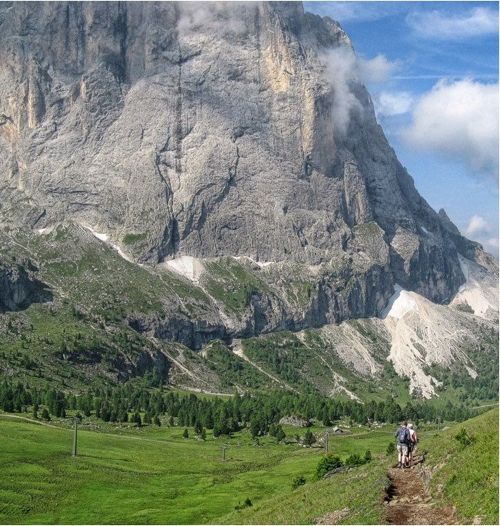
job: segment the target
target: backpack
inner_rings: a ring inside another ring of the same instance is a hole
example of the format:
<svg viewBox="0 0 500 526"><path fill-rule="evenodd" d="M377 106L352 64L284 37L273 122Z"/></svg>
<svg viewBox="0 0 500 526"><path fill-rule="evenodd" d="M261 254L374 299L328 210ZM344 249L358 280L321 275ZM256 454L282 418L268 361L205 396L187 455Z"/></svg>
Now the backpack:
<svg viewBox="0 0 500 526"><path fill-rule="evenodd" d="M400 427L397 434L397 439L400 444L406 444L408 443L409 435L409 431L408 429L404 427Z"/></svg>

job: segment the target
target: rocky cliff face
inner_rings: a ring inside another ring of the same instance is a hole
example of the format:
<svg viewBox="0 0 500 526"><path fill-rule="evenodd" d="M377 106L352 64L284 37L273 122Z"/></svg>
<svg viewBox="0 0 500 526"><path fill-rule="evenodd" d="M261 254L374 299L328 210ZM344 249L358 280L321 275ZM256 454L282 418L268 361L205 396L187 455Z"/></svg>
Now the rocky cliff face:
<svg viewBox="0 0 500 526"><path fill-rule="evenodd" d="M34 272L35 268L30 261L25 261L24 265L20 264L14 265L4 263L0 260L0 314L7 311L18 311L26 308L32 303L46 302L52 300L52 293L46 284L37 279Z"/></svg>
<svg viewBox="0 0 500 526"><path fill-rule="evenodd" d="M311 269L327 263L333 270L317 278L310 309L295 318L285 304L277 308L265 294L251 296L253 333L285 327L298 328L377 314L392 294L396 283L438 302L448 302L464 281L458 255L484 263L485 257L479 245L464 239L444 214L436 214L414 188L412 179L398 161L377 123L368 92L355 80L348 87L355 103L345 124L336 113L340 95L326 57L331 50L351 46L348 38L336 22L303 12L301 3L229 3L225 4L93 2L21 3L3 2L0 6L0 217L4 227L25 225L40 231L68 219L104 234L129 257L143 263L157 263L186 255L198 257L247 256L258 262L293 262Z"/></svg>

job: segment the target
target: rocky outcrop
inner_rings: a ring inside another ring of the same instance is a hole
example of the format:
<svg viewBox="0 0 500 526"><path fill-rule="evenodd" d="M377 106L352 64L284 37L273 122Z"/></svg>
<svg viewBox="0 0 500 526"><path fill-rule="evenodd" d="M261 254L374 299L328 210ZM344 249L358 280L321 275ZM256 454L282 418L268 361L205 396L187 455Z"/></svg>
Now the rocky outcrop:
<svg viewBox="0 0 500 526"><path fill-rule="evenodd" d="M204 258L226 256L249 257L256 261L329 267L314 282L310 301L298 311L285 300L255 290L249 299L249 313L236 321L182 318L172 315L162 321L133 317L130 321L160 337L182 341L196 349L211 337L244 336L280 329L298 329L378 314L393 292L396 283L438 302L448 302L464 281L458 255L480 262L486 258L480 247L462 237L446 216L435 213L420 195L377 124L370 98L363 86L353 79L345 85L354 103L342 120L338 113L341 96L334 68L329 67L329 52L350 47L349 39L336 22L304 12L301 3L83 3L65 2L32 4L4 2L0 7L0 215L1 224L44 229L68 219L102 233L132 259L150 264L186 255Z"/></svg>
<svg viewBox="0 0 500 526"><path fill-rule="evenodd" d="M5 264L0 261L0 314L7 311L14 311L23 310L33 303L50 301L52 298L52 293L47 285L37 279L34 275L36 268L31 262L27 261L23 264Z"/></svg>

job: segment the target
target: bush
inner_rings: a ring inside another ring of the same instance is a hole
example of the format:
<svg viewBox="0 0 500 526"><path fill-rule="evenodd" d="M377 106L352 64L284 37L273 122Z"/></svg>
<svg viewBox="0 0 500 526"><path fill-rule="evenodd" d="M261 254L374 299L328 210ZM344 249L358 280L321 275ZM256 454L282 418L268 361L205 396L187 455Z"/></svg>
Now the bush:
<svg viewBox="0 0 500 526"><path fill-rule="evenodd" d="M456 305L456 309L460 311L472 314L474 314L474 311L470 305L465 301L466 302L459 303Z"/></svg>
<svg viewBox="0 0 500 526"><path fill-rule="evenodd" d="M253 505L251 500L247 497L244 502L243 504L237 504L239 505L235 506L235 510L240 510L245 508L250 507Z"/></svg>
<svg viewBox="0 0 500 526"><path fill-rule="evenodd" d="M386 450L386 454L387 456L391 456L395 453L396 449L394 442L390 442L387 447Z"/></svg>
<svg viewBox="0 0 500 526"><path fill-rule="evenodd" d="M306 480L304 476L302 475L295 477L292 482L292 490L296 489L300 486L305 484L306 482Z"/></svg>
<svg viewBox="0 0 500 526"><path fill-rule="evenodd" d="M188 429L184 429L183 436L183 438L187 439L188 437L189 439L189 434Z"/></svg>
<svg viewBox="0 0 500 526"><path fill-rule="evenodd" d="M364 459L365 463L369 463L372 459L372 455L370 450L368 450L365 452Z"/></svg>
<svg viewBox="0 0 500 526"><path fill-rule="evenodd" d="M309 446L313 445L316 441L316 439L313 433L309 430L307 430L304 437L303 442L304 445Z"/></svg>
<svg viewBox="0 0 500 526"><path fill-rule="evenodd" d="M464 448L472 444L475 440L475 438L471 435L469 435L465 428L462 428L454 437L460 444Z"/></svg>
<svg viewBox="0 0 500 526"><path fill-rule="evenodd" d="M322 478L330 471L334 469L342 466L343 464L340 458L331 454L323 457L318 464L316 470L315 478L318 480Z"/></svg>
<svg viewBox="0 0 500 526"><path fill-rule="evenodd" d="M47 409L45 407L42 411L41 417L43 420L50 421L50 415Z"/></svg>
<svg viewBox="0 0 500 526"><path fill-rule="evenodd" d="M345 465L348 466L357 466L361 465L365 463L365 460L359 455L355 453L349 456L345 461Z"/></svg>

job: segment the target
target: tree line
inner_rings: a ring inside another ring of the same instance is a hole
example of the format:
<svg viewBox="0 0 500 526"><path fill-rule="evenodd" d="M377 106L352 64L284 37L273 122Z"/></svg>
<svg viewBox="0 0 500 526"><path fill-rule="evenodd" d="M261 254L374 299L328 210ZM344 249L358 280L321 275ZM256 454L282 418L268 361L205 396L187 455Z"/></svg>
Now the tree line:
<svg viewBox="0 0 500 526"><path fill-rule="evenodd" d="M448 402L438 409L435 405L424 401L414 401L402 406L392 398L380 402L372 401L362 404L358 402L326 397L316 393L296 394L280 391L258 394L235 395L229 398L199 396L174 392L163 388L146 388L130 384L120 386L91 388L80 394L68 393L48 387L33 387L23 383L4 380L0 383L0 407L7 412L27 412L32 408L35 417L41 408L50 416L64 418L68 410L77 411L88 417L93 416L106 422L130 422L138 425L147 424L161 425L160 417L171 425L213 430L214 436L227 435L247 427L253 436L268 435L270 428L274 432L282 417L292 415L320 422L327 427L342 418L349 418L353 423L368 424L373 422L396 423L404 419L435 422L444 421L462 421L474 415L465 405Z"/></svg>

